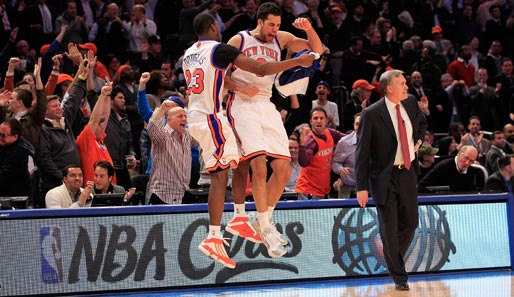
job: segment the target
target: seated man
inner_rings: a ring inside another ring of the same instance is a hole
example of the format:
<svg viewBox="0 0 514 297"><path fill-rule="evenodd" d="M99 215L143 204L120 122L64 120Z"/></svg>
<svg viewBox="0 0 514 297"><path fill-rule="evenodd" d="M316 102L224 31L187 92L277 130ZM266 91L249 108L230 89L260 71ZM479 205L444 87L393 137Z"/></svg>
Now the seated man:
<svg viewBox="0 0 514 297"><path fill-rule="evenodd" d="M506 154L503 150L505 145L505 137L502 131L494 131L492 136L491 145L489 150L486 155L485 160L486 158L485 166L487 170L490 175L499 170L497 160Z"/></svg>
<svg viewBox="0 0 514 297"><path fill-rule="evenodd" d="M0 196L28 196L30 192L30 181L28 165L29 157L34 155L34 149L31 144L22 137L22 126L18 120L13 117L8 119L0 125Z"/></svg>
<svg viewBox="0 0 514 297"><path fill-rule="evenodd" d="M485 187L485 191L506 192L513 193L512 186L514 182L514 155L509 154L501 157L497 160L499 170L494 173L486 180Z"/></svg>
<svg viewBox="0 0 514 297"><path fill-rule="evenodd" d="M418 184L418 191L423 193L429 191L428 187L435 186L449 186L450 191L455 192L464 192L480 190L484 187L484 175L482 170L471 166L476 160L478 155L478 151L474 146L466 145L460 148L458 155L454 158L449 158L441 161L431 170L427 174Z"/></svg>
<svg viewBox="0 0 514 297"><path fill-rule="evenodd" d="M112 183L114 176L115 170L113 166L110 162L106 160L101 161L97 161L94 165L94 194L102 194L121 193L125 193L124 199L124 203L126 203L133 197L135 190L134 186L127 191L121 186Z"/></svg>
<svg viewBox="0 0 514 297"><path fill-rule="evenodd" d="M435 156L438 152L440 150L437 148L432 147L431 145L427 143L423 143L423 145L419 148L418 153L418 159L420 167L420 174L418 178L420 180L434 167L435 161Z"/></svg>
<svg viewBox="0 0 514 297"><path fill-rule="evenodd" d="M301 167L298 162L298 158L299 144L297 140L289 138L289 149L291 156L291 168L292 172L290 177L285 187L284 191L287 192L295 192L296 183L299 176Z"/></svg>
<svg viewBox="0 0 514 297"><path fill-rule="evenodd" d="M83 181L83 174L81 168L77 165L67 165L63 171L63 184L48 191L45 197L46 208L76 208L90 206L90 198L93 191L94 184L93 181L87 181L85 189L81 188Z"/></svg>

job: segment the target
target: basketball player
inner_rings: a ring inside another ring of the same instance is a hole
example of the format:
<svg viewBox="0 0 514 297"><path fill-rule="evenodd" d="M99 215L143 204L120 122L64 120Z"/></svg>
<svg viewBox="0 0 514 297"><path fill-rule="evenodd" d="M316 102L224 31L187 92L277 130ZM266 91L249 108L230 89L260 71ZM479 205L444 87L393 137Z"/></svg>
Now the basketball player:
<svg viewBox="0 0 514 297"><path fill-rule="evenodd" d="M258 214L253 226L260 235L271 257L281 257L287 252L283 246L288 244L287 239L280 234L271 222L272 212L281 196L291 173L290 162L289 141L279 113L270 99L272 92L274 75L259 76L237 67L230 76L233 80L244 85L253 85L259 88L258 94L252 98L244 93L237 92L229 99L227 110L229 118L241 143L242 159L239 167L233 177L233 187L235 203L235 218L226 226L229 231L234 219L245 215L244 203L245 199L245 187L249 166L252 168L252 190ZM281 22L281 10L275 3L262 3L257 12L257 27L251 31L242 31L230 39L228 43L240 49L243 54L252 59L260 62L273 61L279 61L282 49L288 49L295 53L305 49L322 54L324 49L318 35L307 18L297 18L293 24L295 28L305 31L307 39L298 38L290 33L279 30ZM268 182L266 182L267 173L266 162L266 157L270 159L273 172Z"/></svg>
<svg viewBox="0 0 514 297"><path fill-rule="evenodd" d="M232 64L239 68L261 75L267 75L285 70L295 66L311 66L314 58L310 55L304 55L298 58L280 62L267 63L263 64L248 58L235 47L219 43L220 37L220 30L213 16L207 13L203 13L196 16L193 22L194 29L199 38L185 53L183 61L183 70L186 77L187 91L189 96L188 115L189 133L199 142L202 149L202 156L206 169L211 174L211 183L208 199L208 204L210 220L208 237L200 243L199 248L203 253L218 261L228 268L234 268L236 263L228 257L223 244L229 245L221 236L220 227L224 205L228 175L228 168L237 166L240 157L232 129L221 109L222 91L224 83L225 70ZM242 93L246 96L251 97L259 91L256 87L239 85L229 79L225 82L231 90ZM255 235L248 238L257 243L261 242L260 236ZM250 231L254 231L249 224L242 224L248 227Z"/></svg>

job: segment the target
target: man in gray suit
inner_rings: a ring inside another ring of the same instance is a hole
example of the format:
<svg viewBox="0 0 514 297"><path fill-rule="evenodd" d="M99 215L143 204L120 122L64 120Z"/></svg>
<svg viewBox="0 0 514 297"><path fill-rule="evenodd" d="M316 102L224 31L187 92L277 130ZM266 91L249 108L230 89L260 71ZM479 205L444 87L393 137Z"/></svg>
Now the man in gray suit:
<svg viewBox="0 0 514 297"><path fill-rule="evenodd" d="M512 187L514 180L514 155L510 154L502 156L498 160L498 164L499 170L487 178L484 189L487 193L488 191L497 192L507 192L512 193L513 191Z"/></svg>
<svg viewBox="0 0 514 297"><path fill-rule="evenodd" d="M370 192L376 204L384 256L390 275L394 281L396 290L409 290L408 277L405 267L404 257L411 242L418 224L417 175L419 164L416 160L416 153L422 141L426 127L426 121L416 99L412 96L408 96L406 81L401 71L397 70L391 70L384 73L380 78L380 87L385 95L383 99L363 110L359 127L356 160L356 183L357 199L361 207L365 207ZM429 104L425 100L419 104Z"/></svg>

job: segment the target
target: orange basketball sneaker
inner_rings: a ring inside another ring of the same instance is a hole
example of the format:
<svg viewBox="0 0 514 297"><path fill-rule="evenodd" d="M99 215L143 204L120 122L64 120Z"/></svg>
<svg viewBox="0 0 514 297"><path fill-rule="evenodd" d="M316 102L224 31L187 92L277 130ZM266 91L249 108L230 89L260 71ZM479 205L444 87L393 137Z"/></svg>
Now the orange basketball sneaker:
<svg viewBox="0 0 514 297"><path fill-rule="evenodd" d="M225 228L225 230L236 236L242 237L252 242L257 243L262 243L262 240L260 236L252 226L249 222L248 216L238 216L232 218L229 222Z"/></svg>
<svg viewBox="0 0 514 297"><path fill-rule="evenodd" d="M212 238L207 238L202 241L198 247L201 252L208 256L224 265L225 267L233 269L236 265L234 261L230 259L226 252L224 245L229 246L229 244L222 238L210 237Z"/></svg>

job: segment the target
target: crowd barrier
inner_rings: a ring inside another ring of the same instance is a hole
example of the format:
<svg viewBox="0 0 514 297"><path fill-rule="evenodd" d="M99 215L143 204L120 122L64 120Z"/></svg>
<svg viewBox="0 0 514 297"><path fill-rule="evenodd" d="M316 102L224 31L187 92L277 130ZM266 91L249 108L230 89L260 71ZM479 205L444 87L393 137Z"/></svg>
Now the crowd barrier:
<svg viewBox="0 0 514 297"><path fill-rule="evenodd" d="M201 253L196 247L206 235L208 228L207 204L171 206L141 206L45 210L24 210L0 211L1 238L0 243L0 296L56 295L120 292L138 290L166 289L250 283L265 283L283 281L336 279L387 274L378 229L376 212L371 199L369 207L362 210L354 199L311 201L280 201L274 213L278 229L290 240L285 257L276 259L270 258L264 246L224 233L231 245L227 252L237 264L235 269L225 268ZM493 194L432 196L419 197L419 228L405 258L409 272L433 272L504 268L513 268L513 196L506 193ZM222 224L225 225L232 216L233 206L227 202ZM247 210L254 211L254 203L247 203Z"/></svg>

